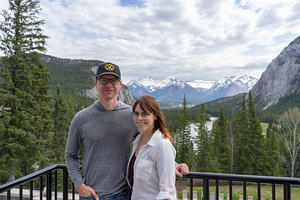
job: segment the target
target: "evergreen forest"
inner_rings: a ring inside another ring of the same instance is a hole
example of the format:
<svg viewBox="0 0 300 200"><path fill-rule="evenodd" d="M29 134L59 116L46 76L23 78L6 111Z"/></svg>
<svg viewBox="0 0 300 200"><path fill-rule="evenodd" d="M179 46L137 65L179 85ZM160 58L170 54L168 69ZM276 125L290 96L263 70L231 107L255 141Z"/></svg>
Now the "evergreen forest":
<svg viewBox="0 0 300 200"><path fill-rule="evenodd" d="M51 84L59 74L50 74L45 64L42 53L46 51L46 42L47 36L43 34L42 26L45 22L39 18L41 10L39 1L29 0L16 0L14 1L9 1L9 9L2 12L3 20L0 24L0 50L2 56L0 62L0 184L10 181L51 165L55 163L64 163L64 150L70 122L77 111L92 103L94 100L87 97L69 92L61 92L67 90L65 82ZM72 74L66 81L70 81L71 77L76 81L76 75ZM78 88L87 87L77 81ZM77 72L84 76L86 73Z"/></svg>
<svg viewBox="0 0 300 200"><path fill-rule="evenodd" d="M218 104L219 111L211 110L206 110L206 107L211 108L211 104L216 105L216 102L210 102L198 105L188 109L186 102L186 96L183 101L183 108L179 109L165 109L164 111L170 131L173 135L177 152L177 163L187 162L192 171L258 175L269 176L277 176L300 177L300 171L299 167L300 159L299 154L300 144L300 113L299 104L292 99L298 99L299 95L293 95L280 99L279 104L263 111L257 111L254 104L251 92L249 92L246 99L246 94L240 95L229 99L229 103ZM204 123L209 120L209 116L215 116L219 118L213 123L212 130L208 130ZM190 134L191 129L190 123L196 124L197 137L192 138ZM295 102L286 105L282 101L290 101Z"/></svg>

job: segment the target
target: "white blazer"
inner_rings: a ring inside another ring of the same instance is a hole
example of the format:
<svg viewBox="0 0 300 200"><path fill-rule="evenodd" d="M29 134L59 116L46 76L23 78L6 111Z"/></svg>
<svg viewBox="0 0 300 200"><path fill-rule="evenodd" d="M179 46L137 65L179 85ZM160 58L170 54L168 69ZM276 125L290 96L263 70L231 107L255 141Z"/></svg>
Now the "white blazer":
<svg viewBox="0 0 300 200"><path fill-rule="evenodd" d="M175 172L175 160L176 152L174 148L169 139L163 138L163 135L158 129L152 136L147 144L142 146L136 158L134 166L134 182L132 190L132 195L131 200L160 200L164 199L175 200L176 196L175 179L176 181ZM129 161L130 161L132 157L135 152L142 134L139 134L136 138L133 144L133 149ZM127 169L127 175L129 170L129 164L128 162ZM127 181L130 186L129 181L127 176Z"/></svg>

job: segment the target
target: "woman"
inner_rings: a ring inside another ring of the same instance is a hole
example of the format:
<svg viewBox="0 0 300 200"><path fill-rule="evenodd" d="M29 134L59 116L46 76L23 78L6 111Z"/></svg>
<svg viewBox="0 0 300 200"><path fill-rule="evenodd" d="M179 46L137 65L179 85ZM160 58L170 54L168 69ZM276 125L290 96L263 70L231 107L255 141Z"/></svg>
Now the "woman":
<svg viewBox="0 0 300 200"><path fill-rule="evenodd" d="M161 199L176 200L175 175L175 157L176 153L174 148L171 143L172 142L172 138L167 128L163 114L156 100L148 94L137 99L134 104L132 113L134 122L141 133L136 138L133 144L133 150L128 163L127 172L127 180L132 190L131 200L154 200L156 199L163 200Z"/></svg>

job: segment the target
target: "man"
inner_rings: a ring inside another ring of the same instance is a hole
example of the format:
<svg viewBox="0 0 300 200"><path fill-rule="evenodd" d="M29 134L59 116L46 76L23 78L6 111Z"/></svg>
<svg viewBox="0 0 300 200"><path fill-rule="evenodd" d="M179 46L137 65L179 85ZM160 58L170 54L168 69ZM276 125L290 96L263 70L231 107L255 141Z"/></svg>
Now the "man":
<svg viewBox="0 0 300 200"><path fill-rule="evenodd" d="M98 101L86 108L78 112L73 119L70 126L65 155L68 171L73 182L81 199L90 199L111 200L115 199L130 200L130 190L126 181L126 168L130 151L130 145L132 140L138 133L137 129L133 122L131 115L131 107L117 100L117 95L122 85L120 69L117 65L110 63L103 63L98 68L94 82L96 88L98 93ZM176 174L180 176L189 172L186 164L178 164L176 167ZM82 154L82 168L80 173L79 153L81 145L83 149Z"/></svg>

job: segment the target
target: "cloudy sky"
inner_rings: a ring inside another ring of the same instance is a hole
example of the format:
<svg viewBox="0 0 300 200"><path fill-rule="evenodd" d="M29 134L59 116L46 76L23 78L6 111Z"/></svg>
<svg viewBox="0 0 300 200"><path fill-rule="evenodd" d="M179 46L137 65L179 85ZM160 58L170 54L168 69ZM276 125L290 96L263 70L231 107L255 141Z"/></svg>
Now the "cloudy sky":
<svg viewBox="0 0 300 200"><path fill-rule="evenodd" d="M47 41L47 54L61 58L84 59L94 59L112 62L120 66L124 82L149 75L160 80L169 76L173 76L185 81L198 79L205 80L215 80L234 75L247 74L259 78L261 74L266 68L268 63L273 59L293 40L300 35L300 0L165 0L41 0L42 16L46 23L44 27L44 33L50 37ZM0 9L7 9L9 1L1 0Z"/></svg>

